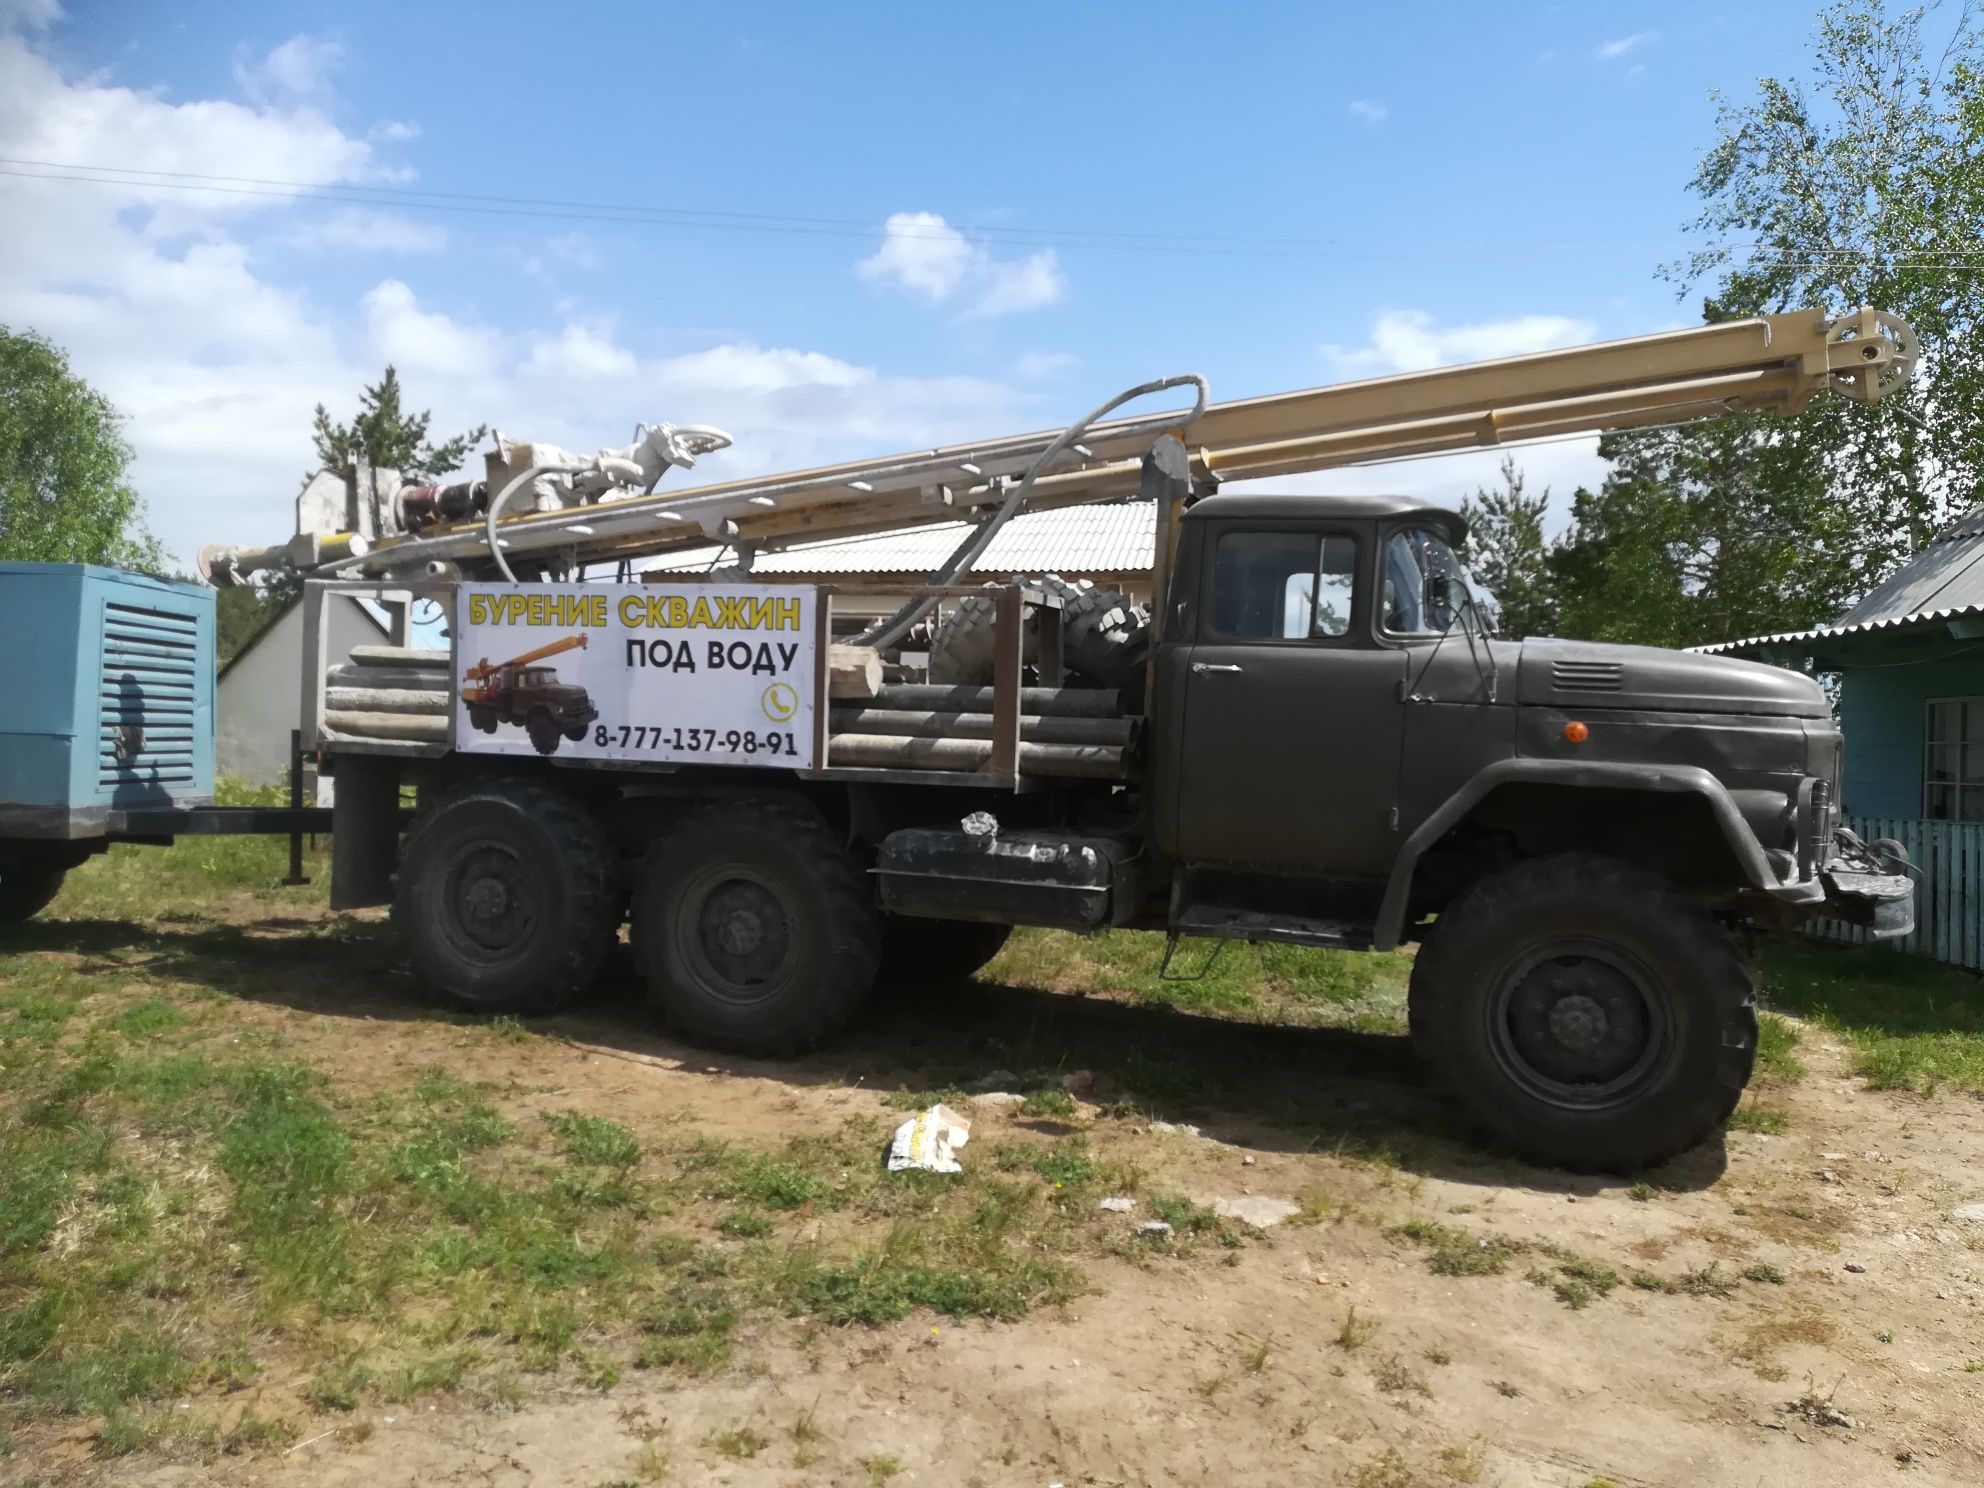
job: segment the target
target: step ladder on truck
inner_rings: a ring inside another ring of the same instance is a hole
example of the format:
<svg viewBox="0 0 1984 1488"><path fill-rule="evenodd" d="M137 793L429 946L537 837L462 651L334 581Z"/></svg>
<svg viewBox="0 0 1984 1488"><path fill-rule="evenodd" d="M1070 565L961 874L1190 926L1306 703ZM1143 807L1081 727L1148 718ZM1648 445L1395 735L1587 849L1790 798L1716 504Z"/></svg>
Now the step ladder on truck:
<svg viewBox="0 0 1984 1488"><path fill-rule="evenodd" d="M530 1013L555 1007L597 976L624 922L651 1002L688 1037L758 1054L793 1052L835 1033L881 981L936 991L984 965L1016 924L1381 950L1415 942L1411 1035L1441 1085L1491 1138L1532 1159L1579 1169L1631 1170L1711 1135L1733 1110L1755 1060L1756 1022L1745 935L1829 914L1892 936L1913 923L1906 860L1837 829L1838 734L1816 683L1780 669L1646 648L1498 636L1457 555L1465 534L1452 511L1412 499L1221 493L1223 483L1559 436L1745 413L1793 414L1824 393L1870 405L1905 381L1916 352L1907 326L1870 309L1839 319L1802 312L1222 404L1193 376L1133 388L1067 428L732 482L659 488L665 474L728 442L720 431L662 425L592 457L499 438L483 481L410 487L383 471L317 478L286 545L202 555L218 583L283 565L306 573L305 730L337 785L332 896L337 907L389 903L418 971L467 1007ZM1153 503L1157 536L1151 602L1035 574L974 583L990 537L1018 512L1128 499ZM963 523L956 551L894 614L849 637L835 621L856 586L753 580L755 558L782 548L935 522ZM484 663L573 634L590 638L559 663L598 715L552 755L475 722ZM434 600L448 615L449 647L324 655L324 601L384 586ZM720 549L712 574L635 574L644 558ZM1188 404L1156 414L1117 409L1167 391ZM402 841L396 806L409 783L422 803Z"/></svg>

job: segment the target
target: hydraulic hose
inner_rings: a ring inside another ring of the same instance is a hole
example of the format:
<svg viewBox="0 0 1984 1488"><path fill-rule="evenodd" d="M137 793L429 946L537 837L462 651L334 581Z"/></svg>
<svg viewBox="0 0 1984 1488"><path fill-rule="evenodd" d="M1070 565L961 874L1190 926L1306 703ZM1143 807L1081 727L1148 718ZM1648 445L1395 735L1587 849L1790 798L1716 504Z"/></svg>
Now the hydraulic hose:
<svg viewBox="0 0 1984 1488"><path fill-rule="evenodd" d="M968 574L999 531L1023 506L1037 476L1066 449L1079 441L1090 427L1114 410L1141 397L1189 384L1197 388L1194 405L1173 415L1154 418L1148 431L1154 436L1195 422L1206 410L1210 389L1203 375L1185 374L1155 380L1121 392L1070 425L1035 459L995 513L968 533L928 582L935 587L955 584ZM894 615L863 632L854 643L879 650L894 645L938 602L934 596L924 596L907 601Z"/></svg>

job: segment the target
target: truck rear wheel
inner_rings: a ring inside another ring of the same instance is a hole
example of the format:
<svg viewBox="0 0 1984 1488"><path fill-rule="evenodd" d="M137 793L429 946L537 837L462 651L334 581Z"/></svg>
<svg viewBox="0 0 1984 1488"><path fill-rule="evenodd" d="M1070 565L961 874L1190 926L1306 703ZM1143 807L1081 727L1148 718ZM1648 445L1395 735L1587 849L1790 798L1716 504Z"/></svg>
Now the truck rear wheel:
<svg viewBox="0 0 1984 1488"><path fill-rule="evenodd" d="M784 1054L807 1047L843 1027L857 1013L873 986L881 948L881 918L861 867L825 823L810 811L786 803L748 800L720 803L696 812L654 843L633 907L632 940L649 997L668 1021L697 1041L753 1054Z"/></svg>
<svg viewBox="0 0 1984 1488"><path fill-rule="evenodd" d="M551 755L558 749L562 734L558 725L545 711L539 710L530 714L526 721L526 733L535 751L541 755Z"/></svg>
<svg viewBox="0 0 1984 1488"><path fill-rule="evenodd" d="M953 988L963 983L998 955L1011 935L1011 925L890 915L884 923L877 989L892 995Z"/></svg>
<svg viewBox="0 0 1984 1488"><path fill-rule="evenodd" d="M456 786L420 813L403 840L393 918L421 977L462 1005L481 1012L541 1013L554 1009L594 981L618 931L620 898L615 860L598 822L589 811L561 792L522 780L490 780Z"/></svg>
<svg viewBox="0 0 1984 1488"><path fill-rule="evenodd" d="M15 855L0 855L0 928L24 923L45 908L59 893L66 875L66 866L25 860Z"/></svg>
<svg viewBox="0 0 1984 1488"><path fill-rule="evenodd" d="M1710 915L1665 880L1613 859L1571 854L1521 862L1477 884L1441 915L1414 963L1409 1009L1414 1045L1463 1112L1508 1148L1533 1161L1583 1172L1629 1172L1662 1162L1712 1135L1732 1113L1752 1072L1757 1036L1752 978L1732 939Z"/></svg>

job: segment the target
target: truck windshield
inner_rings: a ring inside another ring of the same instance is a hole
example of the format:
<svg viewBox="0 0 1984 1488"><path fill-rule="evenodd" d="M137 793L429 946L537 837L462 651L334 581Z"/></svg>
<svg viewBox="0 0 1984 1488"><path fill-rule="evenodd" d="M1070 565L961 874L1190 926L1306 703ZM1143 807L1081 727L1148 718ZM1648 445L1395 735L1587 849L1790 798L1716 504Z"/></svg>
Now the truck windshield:
<svg viewBox="0 0 1984 1488"><path fill-rule="evenodd" d="M1474 587L1457 555L1437 532L1423 528L1407 528L1394 533L1386 540L1381 571L1382 614L1385 631L1397 635L1437 636L1446 633L1458 619L1464 619Z"/></svg>

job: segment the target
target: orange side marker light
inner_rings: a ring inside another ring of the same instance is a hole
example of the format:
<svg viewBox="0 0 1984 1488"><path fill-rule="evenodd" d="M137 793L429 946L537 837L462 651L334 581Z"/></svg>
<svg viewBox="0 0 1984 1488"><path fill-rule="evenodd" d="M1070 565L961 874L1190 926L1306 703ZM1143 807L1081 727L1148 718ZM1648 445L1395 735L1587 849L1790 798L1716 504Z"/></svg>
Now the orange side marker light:
<svg viewBox="0 0 1984 1488"><path fill-rule="evenodd" d="M1565 741L1573 745L1580 745L1589 738L1589 728L1583 721L1570 721L1565 724L1563 731L1563 737Z"/></svg>

